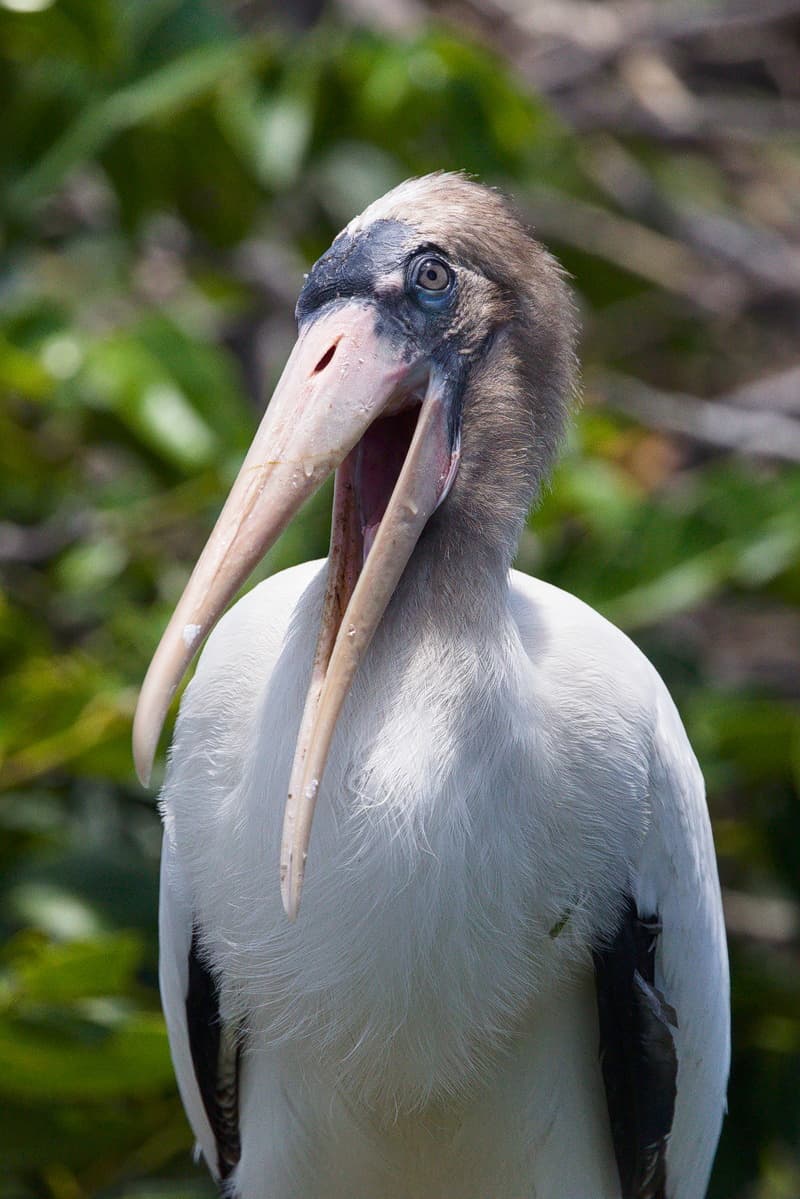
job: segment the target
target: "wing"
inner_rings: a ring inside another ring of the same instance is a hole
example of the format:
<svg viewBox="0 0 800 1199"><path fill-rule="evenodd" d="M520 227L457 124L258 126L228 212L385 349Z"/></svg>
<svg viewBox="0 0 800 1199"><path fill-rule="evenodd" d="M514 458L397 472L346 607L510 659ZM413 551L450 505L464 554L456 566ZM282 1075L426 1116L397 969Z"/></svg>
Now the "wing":
<svg viewBox="0 0 800 1199"><path fill-rule="evenodd" d="M658 691L650 779L650 823L632 886L638 916L656 914L660 927L653 955L652 988L676 1016L677 1026L670 1026L677 1058L677 1087L671 1132L666 1147L666 1199L702 1199L705 1193L724 1114L730 1052L729 978L726 939L715 855L702 775L674 705L662 684Z"/></svg>
<svg viewBox="0 0 800 1199"><path fill-rule="evenodd" d="M238 1098L240 1051L237 1034L220 1019L219 995L215 980L204 962L193 923L191 907L168 827L163 837L159 921L160 948L159 980L173 1063L183 1104L203 1156L216 1180L225 1180L239 1161Z"/></svg>
<svg viewBox="0 0 800 1199"><path fill-rule="evenodd" d="M235 859L236 846L220 840L218 813L238 786L252 746L259 700L286 639L288 629L302 597L309 591L309 602L320 603L326 574L318 561L274 575L247 594L221 619L204 649L194 677L183 696L161 800L165 826L162 855L160 907L160 986L175 1070L186 1113L206 1163L218 1179L225 1178L238 1156L237 1090L239 1057L235 1032L220 1020L220 997L195 933L201 897L205 899L201 926L211 934L213 918L225 909L218 884L228 877L220 863Z"/></svg>
<svg viewBox="0 0 800 1199"><path fill-rule="evenodd" d="M631 896L626 897L621 923L611 943L594 952L600 1039L600 1057L623 1199L666 1199L666 1151L674 1117L677 1083L677 1057L673 1031L677 1026L677 1016L655 986L655 950L660 928L657 916L641 917Z"/></svg>
<svg viewBox="0 0 800 1199"><path fill-rule="evenodd" d="M649 828L630 894L625 897L622 919L612 941L594 951L602 1069L623 1199L703 1199L724 1114L729 1058L729 1006L727 954L717 871L702 778L676 710L664 688L659 688L651 776Z"/></svg>
<svg viewBox="0 0 800 1199"><path fill-rule="evenodd" d="M535 669L539 694L557 701L547 716L568 714L570 750L583 764L591 805L581 814L593 836L625 851L614 866L619 875L618 926L605 929L611 939L597 941L594 954L605 1088L624 1199L704 1199L724 1111L729 1059L729 1007L727 954L718 876L702 777L674 704L655 670L625 636L581 602L537 580L512 572L511 605L523 645ZM597 804L596 780L600 780L603 804ZM618 795L628 795L627 808L619 807ZM602 823L591 823L602 810Z"/></svg>

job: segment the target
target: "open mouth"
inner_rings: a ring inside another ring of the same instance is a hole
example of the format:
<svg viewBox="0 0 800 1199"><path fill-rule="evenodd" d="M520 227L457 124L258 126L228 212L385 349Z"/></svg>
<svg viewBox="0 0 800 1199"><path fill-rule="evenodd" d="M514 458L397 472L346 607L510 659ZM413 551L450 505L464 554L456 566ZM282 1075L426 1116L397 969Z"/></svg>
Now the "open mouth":
<svg viewBox="0 0 800 1199"><path fill-rule="evenodd" d="M370 426L353 451L354 460L353 475L362 558L362 562L366 560L390 501L412 442L422 401L415 397L401 410L378 419Z"/></svg>
<svg viewBox="0 0 800 1199"><path fill-rule="evenodd" d="M287 913L293 919L297 913L313 814L321 777L339 712L355 673L429 517L447 495L457 470L460 450L458 437L453 440L438 384L428 376L421 396L416 388L392 399L366 430L336 471L330 551L319 632L285 808L281 855L281 888Z"/></svg>

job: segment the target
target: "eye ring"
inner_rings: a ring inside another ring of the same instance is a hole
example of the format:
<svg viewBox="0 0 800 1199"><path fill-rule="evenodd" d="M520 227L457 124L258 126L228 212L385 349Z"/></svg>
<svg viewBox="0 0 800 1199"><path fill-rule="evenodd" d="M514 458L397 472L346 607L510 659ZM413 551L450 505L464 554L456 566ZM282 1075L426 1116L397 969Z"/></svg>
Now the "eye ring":
<svg viewBox="0 0 800 1199"><path fill-rule="evenodd" d="M432 255L426 255L419 259L412 269L412 283L420 296L429 299L436 299L442 297L449 289L452 283L453 276L450 267L441 259Z"/></svg>

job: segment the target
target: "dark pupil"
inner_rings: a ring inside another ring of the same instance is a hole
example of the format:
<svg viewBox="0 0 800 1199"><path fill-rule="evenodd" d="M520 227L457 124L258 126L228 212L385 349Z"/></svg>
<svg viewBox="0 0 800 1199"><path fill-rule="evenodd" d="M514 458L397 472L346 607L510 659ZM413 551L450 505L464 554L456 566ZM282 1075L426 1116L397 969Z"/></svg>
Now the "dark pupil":
<svg viewBox="0 0 800 1199"><path fill-rule="evenodd" d="M447 278L445 270L440 264L434 262L423 265L420 272L419 279L420 284L430 290L441 290L446 286Z"/></svg>

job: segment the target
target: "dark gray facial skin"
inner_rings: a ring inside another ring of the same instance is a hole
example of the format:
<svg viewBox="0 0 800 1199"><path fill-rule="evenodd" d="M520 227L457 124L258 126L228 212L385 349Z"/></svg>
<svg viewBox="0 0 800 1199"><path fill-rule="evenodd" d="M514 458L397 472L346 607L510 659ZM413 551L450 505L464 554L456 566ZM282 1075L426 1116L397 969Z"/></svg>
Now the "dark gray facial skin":
<svg viewBox="0 0 800 1199"><path fill-rule="evenodd" d="M447 257L439 248L420 240L419 233L406 223L393 220L378 220L357 234L341 234L309 272L297 303L296 316L301 327L325 306L362 297L376 307L376 332L381 336L403 344L405 355L409 360L423 353L434 363L447 383L449 429L452 449L459 437L461 410L460 402L465 365L459 350L460 338L453 333L453 318L457 303L457 275L451 263L453 282L446 295L434 308L419 301L411 280L414 264L423 256L432 255L447 262ZM386 279L401 274L406 281L402 289L381 287Z"/></svg>
<svg viewBox="0 0 800 1199"><path fill-rule="evenodd" d="M469 364L482 354L483 347L465 346L468 327L459 313L459 271L468 269L455 265L443 249L422 237L412 225L398 220L380 219L354 234L343 232L310 270L297 303L296 314L300 328L325 306L360 298L375 306L377 335L400 343L408 361L423 354L436 367L440 378L446 383L451 447L455 446L460 434L462 395ZM442 297L420 296L413 279L416 264L428 255L445 262L452 273L452 283ZM401 277L405 285L386 287L386 280Z"/></svg>
<svg viewBox="0 0 800 1199"><path fill-rule="evenodd" d="M308 275L297 304L296 315L300 327L323 307L338 300L344 301L362 297L375 305L379 334L393 338L401 338L408 342L408 358L421 352L439 362L441 350L456 350L458 322L454 320L458 306L458 269L442 249L421 237L420 232L402 221L380 219L355 234L343 233L317 262ZM435 256L448 264L453 276L451 286L439 302L421 303L411 277L416 262L426 255ZM405 279L405 288L386 287L386 280L399 275Z"/></svg>
<svg viewBox="0 0 800 1199"><path fill-rule="evenodd" d="M403 268L416 239L414 231L406 224L393 220L378 220L357 234L341 233L315 264L307 277L296 306L296 318L301 325L313 312L332 300L357 297L374 298L380 278Z"/></svg>

